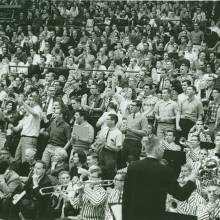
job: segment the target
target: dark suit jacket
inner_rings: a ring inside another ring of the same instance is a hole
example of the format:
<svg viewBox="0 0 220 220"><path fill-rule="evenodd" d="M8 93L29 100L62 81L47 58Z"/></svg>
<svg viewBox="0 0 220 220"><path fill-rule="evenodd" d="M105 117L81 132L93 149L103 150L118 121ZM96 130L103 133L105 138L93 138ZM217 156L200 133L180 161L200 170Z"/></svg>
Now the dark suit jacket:
<svg viewBox="0 0 220 220"><path fill-rule="evenodd" d="M26 192L26 194L23 199L27 199L35 202L39 204L36 207L36 209L40 209L38 211L40 214L40 216L46 216L48 211L49 206L49 202L50 196L42 196L39 191L40 191L40 189L44 187L50 186L52 185L51 182L50 178L46 175L45 174L39 182L39 186L33 189L33 180L31 175L24 187L24 189ZM24 209L28 207L23 207Z"/></svg>
<svg viewBox="0 0 220 220"><path fill-rule="evenodd" d="M162 220L165 213L165 204L166 198L168 193L172 195L179 200L183 201L187 199L196 187L194 183L189 181L184 187L180 187L178 183L175 178L173 170L167 166L162 164L157 160L153 158L146 158L146 159L132 163L128 168L128 171L125 180L124 191L123 195L122 216L122 220Z"/></svg>
<svg viewBox="0 0 220 220"><path fill-rule="evenodd" d="M201 92L201 97L203 105L204 107L204 105L207 106L208 106L209 102L213 100L212 93L213 93L213 89L211 92L207 97L206 93L206 89L202 89ZM207 99L207 101L203 101L203 99Z"/></svg>

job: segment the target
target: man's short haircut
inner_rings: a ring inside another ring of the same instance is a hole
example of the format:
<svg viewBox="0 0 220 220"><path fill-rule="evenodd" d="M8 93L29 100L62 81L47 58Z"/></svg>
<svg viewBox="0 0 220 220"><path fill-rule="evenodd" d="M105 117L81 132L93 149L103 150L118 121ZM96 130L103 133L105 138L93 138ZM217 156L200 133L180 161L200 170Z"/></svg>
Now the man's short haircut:
<svg viewBox="0 0 220 220"><path fill-rule="evenodd" d="M95 153L88 153L87 156L88 158L89 156L93 158L92 159L98 160L97 161L97 163L99 158L98 155Z"/></svg>
<svg viewBox="0 0 220 220"><path fill-rule="evenodd" d="M193 134L191 137L191 138L196 137L199 142L200 142L200 138L199 135Z"/></svg>
<svg viewBox="0 0 220 220"><path fill-rule="evenodd" d="M186 86L191 86L191 81L186 79L182 81L182 83L186 83L188 85Z"/></svg>
<svg viewBox="0 0 220 220"><path fill-rule="evenodd" d="M154 137L150 137L146 140L145 144L146 142L146 152L149 153L154 152L155 148L159 148L160 146L160 144L161 140L157 137L152 136Z"/></svg>
<svg viewBox="0 0 220 220"><path fill-rule="evenodd" d="M108 116L111 118L112 121L113 119L116 125L118 121L118 116L115 114L109 114Z"/></svg>
<svg viewBox="0 0 220 220"><path fill-rule="evenodd" d="M133 100L132 102L136 104L137 107L142 108L142 101L138 100Z"/></svg>
<svg viewBox="0 0 220 220"><path fill-rule="evenodd" d="M185 168L191 172L192 172L192 166L190 164L186 163L187 164L182 165L182 168Z"/></svg>
<svg viewBox="0 0 220 220"><path fill-rule="evenodd" d="M42 57L46 63L46 59L47 60L45 56L41 55L41 59Z"/></svg>
<svg viewBox="0 0 220 220"><path fill-rule="evenodd" d="M47 166L45 162L41 160L37 160L36 163L39 163L43 165L43 169L46 170Z"/></svg>
<svg viewBox="0 0 220 220"><path fill-rule="evenodd" d="M84 118L84 120L87 120L88 116L87 112L84 110L76 110L75 114L76 113L78 112L80 116Z"/></svg>
<svg viewBox="0 0 220 220"><path fill-rule="evenodd" d="M174 137L175 135L175 131L173 130L165 130L165 135L169 134L167 133L172 133Z"/></svg>
<svg viewBox="0 0 220 220"><path fill-rule="evenodd" d="M194 90L195 93L197 93L197 90L195 86L191 85L187 86L190 87Z"/></svg>
<svg viewBox="0 0 220 220"><path fill-rule="evenodd" d="M145 88L143 87L148 86L150 89L151 91L153 89L153 85L151 84L146 84L142 87Z"/></svg>
<svg viewBox="0 0 220 220"><path fill-rule="evenodd" d="M163 88L162 91L166 90L168 93L169 94L171 94L171 89L167 88Z"/></svg>
<svg viewBox="0 0 220 220"><path fill-rule="evenodd" d="M81 103L81 98L75 96L71 96L71 100L75 100L77 103Z"/></svg>

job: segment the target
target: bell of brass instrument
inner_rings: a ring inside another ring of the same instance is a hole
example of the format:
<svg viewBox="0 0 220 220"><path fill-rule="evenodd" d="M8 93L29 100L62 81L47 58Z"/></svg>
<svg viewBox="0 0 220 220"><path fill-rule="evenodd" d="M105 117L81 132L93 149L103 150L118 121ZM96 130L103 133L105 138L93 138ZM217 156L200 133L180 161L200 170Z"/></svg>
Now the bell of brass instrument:
<svg viewBox="0 0 220 220"><path fill-rule="evenodd" d="M71 183L71 182L68 184L64 184L53 186L46 187L42 187L39 191L41 195L51 195L57 192L58 193L67 193L71 191L76 191L82 188L86 187L86 185L94 185L105 186L109 186L113 185L113 180L103 180L93 181L87 180L89 181L80 181L73 183L73 186L76 185L76 187L71 189L66 189L62 190L63 187L68 187Z"/></svg>
<svg viewBox="0 0 220 220"><path fill-rule="evenodd" d="M218 173L218 168L219 164L217 160L218 159L212 158L208 158L205 162L203 166L200 169L199 173L199 177L201 184L201 185L203 188L209 185L210 185L210 183L219 182Z"/></svg>

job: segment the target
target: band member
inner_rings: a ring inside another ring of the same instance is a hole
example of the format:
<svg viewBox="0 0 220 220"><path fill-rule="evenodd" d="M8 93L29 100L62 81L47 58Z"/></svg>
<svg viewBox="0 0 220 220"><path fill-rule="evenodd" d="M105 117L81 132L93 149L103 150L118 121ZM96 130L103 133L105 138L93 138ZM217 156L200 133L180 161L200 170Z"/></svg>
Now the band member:
<svg viewBox="0 0 220 220"><path fill-rule="evenodd" d="M161 147L161 142L157 137L153 137L148 139L148 144L146 145L146 149L147 157L143 160L138 161L134 162L128 167L128 171L126 175L124 189L123 193L122 214L122 220L132 220L136 219L140 220L144 220L148 219L153 220L159 220L164 219L165 215L165 205L167 194L167 192L179 200L183 201L187 199L191 194L196 187L194 181L195 176L190 176L183 187L181 187L175 178L175 175L173 170L159 161L163 158L164 151Z"/></svg>
<svg viewBox="0 0 220 220"><path fill-rule="evenodd" d="M117 214L119 215L118 217L121 216L121 212L122 200L123 190L125 174L119 174L121 173L117 174L116 175L114 179L114 188L112 189L111 190L108 196L106 207L105 216L105 220L112 220L117 219ZM118 213L115 212L115 208L118 209Z"/></svg>
<svg viewBox="0 0 220 220"><path fill-rule="evenodd" d="M51 219L53 219L61 217L65 217L71 215L75 216L79 213L78 210L73 209L73 208L70 203L70 199L74 192L74 185L70 178L70 175L68 171L61 171L59 174L58 178L59 180L59 184L56 189L54 193L52 195L51 200L50 215Z"/></svg>
<svg viewBox="0 0 220 220"><path fill-rule="evenodd" d="M89 181L93 182L94 180L94 183L88 184L82 185L83 186L78 189L78 192L74 198L70 200L71 203L74 208L81 208L80 214L83 220L104 220L105 204L107 198L107 194L104 188L99 184L101 173L101 168L95 165L94 165L89 168L90 175L89 176Z"/></svg>
<svg viewBox="0 0 220 220"><path fill-rule="evenodd" d="M168 197L167 202L167 207L168 211L172 212L176 212L176 213L188 215L197 216L198 209L202 206L204 206L206 203L205 199L199 194L198 194L196 190L194 191L193 191L189 198L185 201L179 201L170 196ZM180 186L184 186L186 184L186 180L190 175L192 172L192 168L190 165L186 164L181 167L181 172L178 179Z"/></svg>
<svg viewBox="0 0 220 220"><path fill-rule="evenodd" d="M215 184L210 184L207 188L208 203L204 206L199 208L201 209L198 212L198 220L215 220L220 218L220 207L219 190L219 186L218 186Z"/></svg>
<svg viewBox="0 0 220 220"><path fill-rule="evenodd" d="M47 175L46 174L46 164L42 161L38 160L35 164L34 168L33 175L29 177L29 178L23 189L24 191L20 194L16 194L13 199L17 201L21 194L24 194L24 195L21 199L18 204L20 213L18 214L23 218L33 218L34 215L36 219L37 218L42 219L47 219L48 210L49 206L49 197L47 196L42 196L40 193L40 189L43 187L51 186L51 181Z"/></svg>

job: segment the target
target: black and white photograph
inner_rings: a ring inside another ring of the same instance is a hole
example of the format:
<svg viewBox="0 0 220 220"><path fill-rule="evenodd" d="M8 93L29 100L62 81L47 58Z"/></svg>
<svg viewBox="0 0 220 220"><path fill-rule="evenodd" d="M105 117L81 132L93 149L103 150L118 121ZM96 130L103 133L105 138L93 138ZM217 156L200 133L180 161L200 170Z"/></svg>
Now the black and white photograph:
<svg viewBox="0 0 220 220"><path fill-rule="evenodd" d="M0 220L220 220L220 1L112 0L0 0Z"/></svg>

